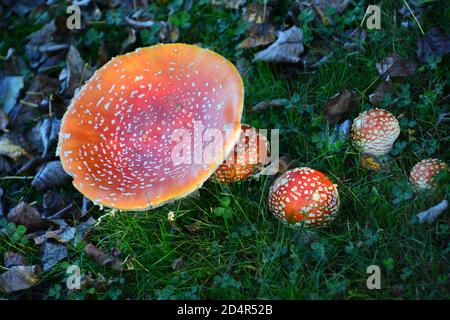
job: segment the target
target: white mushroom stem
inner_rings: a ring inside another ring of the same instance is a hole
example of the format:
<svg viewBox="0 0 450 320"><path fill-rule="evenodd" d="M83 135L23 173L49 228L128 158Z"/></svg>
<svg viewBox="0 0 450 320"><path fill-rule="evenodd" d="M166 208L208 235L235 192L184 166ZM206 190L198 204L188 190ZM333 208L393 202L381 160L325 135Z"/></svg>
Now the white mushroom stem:
<svg viewBox="0 0 450 320"><path fill-rule="evenodd" d="M445 199L438 204L428 209L417 214L417 217L420 223L426 223L430 224L434 222L436 218L444 212L448 207L448 201Z"/></svg>

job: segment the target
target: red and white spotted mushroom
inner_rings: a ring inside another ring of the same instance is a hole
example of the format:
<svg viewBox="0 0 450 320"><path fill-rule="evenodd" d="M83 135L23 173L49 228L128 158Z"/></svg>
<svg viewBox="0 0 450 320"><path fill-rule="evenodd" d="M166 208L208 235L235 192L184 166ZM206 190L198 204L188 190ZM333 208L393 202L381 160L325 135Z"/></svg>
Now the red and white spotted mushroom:
<svg viewBox="0 0 450 320"><path fill-rule="evenodd" d="M268 151L269 148L266 136L260 133L253 127L249 125L243 124L241 128L241 134L238 142L235 146L233 150L228 156L226 160L220 165L212 176L212 180L222 183L231 183L243 180L256 173L266 164L269 162Z"/></svg>
<svg viewBox="0 0 450 320"><path fill-rule="evenodd" d="M398 121L393 114L385 110L376 108L365 111L355 118L352 127L352 138L355 145L365 153L376 156L381 156L389 153L392 148L395 141L398 137L400 133L400 127Z"/></svg>
<svg viewBox="0 0 450 320"><path fill-rule="evenodd" d="M339 194L336 186L326 175L319 171L305 167L290 170L279 176L271 187L269 195L269 205L270 209L275 216L282 221L297 226L312 225L317 226L326 224L334 219L338 211L340 203Z"/></svg>
<svg viewBox="0 0 450 320"><path fill-rule="evenodd" d="M196 46L184 44L159 44L116 57L96 72L73 100L62 120L58 150L64 169L74 178L73 183L78 190L95 203L108 207L124 210L146 210L183 197L198 189L214 172L223 161L239 139L244 95L243 82L234 65L219 54ZM188 134L192 140L184 141L183 150L192 151L182 162L173 161L175 147L180 145L180 138L174 139L173 132ZM202 134L210 130L216 130L223 134L223 139L214 140L204 139ZM219 149L205 162L203 152L212 145ZM200 158L197 158L196 150L200 150Z"/></svg>
<svg viewBox="0 0 450 320"><path fill-rule="evenodd" d="M421 191L433 189L435 186L434 178L443 170L448 169L447 164L437 159L424 159L417 163L412 169L410 175L410 180L413 185L417 190Z"/></svg>

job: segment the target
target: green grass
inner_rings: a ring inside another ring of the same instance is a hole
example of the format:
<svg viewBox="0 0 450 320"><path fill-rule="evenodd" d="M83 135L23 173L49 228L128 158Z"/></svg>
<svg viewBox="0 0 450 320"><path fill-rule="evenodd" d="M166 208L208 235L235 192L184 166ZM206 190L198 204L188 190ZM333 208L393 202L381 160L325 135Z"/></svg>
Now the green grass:
<svg viewBox="0 0 450 320"><path fill-rule="evenodd" d="M68 264L78 264L84 274L103 275L118 281L106 289L86 289L68 294L70 298L195 299L313 299L356 298L360 299L397 298L394 294L400 285L404 288L398 298L409 299L448 299L450 236L448 217L444 214L433 225L421 225L414 222L415 214L435 204L448 194L448 186L433 196L420 194L393 204L394 199L402 195L401 190L408 190L409 169L422 158L435 157L448 162L448 124L435 125L438 114L449 107L436 104L448 87L448 59L441 62L435 71L426 66L420 68L416 75L395 81L401 84L401 95L391 108L388 100L384 106L398 116L403 114L402 132L397 142L407 142L401 152L390 159L389 168L378 173L371 173L360 166L360 157L350 142L335 146L328 145L327 136L334 129L328 125L321 109L330 97L347 88L362 94L362 103L352 114L352 118L369 107L368 96L381 80L374 65L392 53L411 58L416 54L415 43L421 35L417 27L406 33L393 19L392 13L400 2L380 1L383 12L382 31L369 31L365 51L356 53L345 50L336 42L329 62L314 70L297 69L286 77L283 67L253 62L244 78L246 91L245 110L258 102L275 98L288 98L293 104L287 109L268 110L257 114L244 113L243 121L260 128L280 128L280 153L290 155L296 165L312 167L325 173L337 184L341 199L341 207L337 218L328 228L294 229L282 224L269 212L267 200L268 190L275 177L264 177L230 185L221 185L208 182L200 189L199 194L151 211L138 213L101 211L96 207L88 213L95 217L103 216L101 221L85 241L94 243L106 251L118 248L131 271L118 272L99 266L83 252L83 243L70 250L71 258L46 274L39 286L18 296L30 298L48 298L48 290L56 283L64 284L65 270ZM238 13L204 5L198 8L198 15L191 13L191 29L182 30L179 41L202 44L222 54L233 61L239 55L250 59L256 50L236 51L235 47L243 38ZM426 13L422 26L425 31L439 23L449 33L449 5L442 3ZM374 263L382 269L381 290L368 290L366 286L366 268ZM0 242L0 252L14 249L37 261L38 253L35 247L19 245L7 239ZM14 182L16 192L8 196L17 201L29 191L28 201L41 201L41 196L30 190L29 182ZM226 220L214 214L214 209L222 206L223 198L229 198L232 217ZM344 18L338 20L332 31L339 34L344 28ZM172 262L182 256L183 268L172 270ZM362 12L345 29L359 25ZM175 213L175 223L170 223L166 217L171 210ZM12 188L12 182L1 182L8 191ZM79 197L70 186L63 191ZM408 126L409 120L416 120L416 125ZM199 230L190 231L192 224ZM425 139L429 145L423 146Z"/></svg>

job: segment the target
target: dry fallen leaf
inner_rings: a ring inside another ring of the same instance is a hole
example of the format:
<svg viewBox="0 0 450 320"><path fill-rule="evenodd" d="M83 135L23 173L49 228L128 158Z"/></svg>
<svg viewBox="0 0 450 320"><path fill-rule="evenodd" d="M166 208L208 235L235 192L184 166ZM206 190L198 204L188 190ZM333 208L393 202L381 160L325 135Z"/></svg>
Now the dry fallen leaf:
<svg viewBox="0 0 450 320"><path fill-rule="evenodd" d="M60 80L63 79L66 81L63 84L62 90L65 94L69 96L73 96L75 89L82 85L84 82L92 76L94 71L92 67L85 63L81 56L79 52L74 46L70 46L66 58L66 68L62 71L63 75L60 75Z"/></svg>
<svg viewBox="0 0 450 320"><path fill-rule="evenodd" d="M438 204L428 209L417 214L418 221L421 223L426 223L430 224L434 222L436 218L444 212L448 207L448 201L445 199Z"/></svg>
<svg viewBox="0 0 450 320"><path fill-rule="evenodd" d="M0 111L0 131L7 131L5 130L7 127L9 122L9 118L8 114L1 110Z"/></svg>
<svg viewBox="0 0 450 320"><path fill-rule="evenodd" d="M11 163L9 161L6 157L0 155L0 174L2 174L9 173L12 169Z"/></svg>
<svg viewBox="0 0 450 320"><path fill-rule="evenodd" d="M8 269L9 270L0 275L0 291L7 293L9 293L22 290L27 289L34 285L39 281L37 275L40 270L38 266L34 265L32 266L14 266Z"/></svg>
<svg viewBox="0 0 450 320"><path fill-rule="evenodd" d="M377 72L386 79L389 77L401 77L410 76L414 74L416 70L417 66L414 62L408 59L402 58L395 54L392 54L380 63L376 63Z"/></svg>
<svg viewBox="0 0 450 320"><path fill-rule="evenodd" d="M266 5L254 3L250 3L252 4L248 4L243 13L243 19L247 24L247 37L244 41L239 44L238 48L251 48L264 45L270 44L276 40L275 31L275 27L269 23L269 19L271 8Z"/></svg>
<svg viewBox="0 0 450 320"><path fill-rule="evenodd" d="M49 191L44 194L43 201L43 206L45 210L44 217L48 217L63 209L65 207L65 203L62 197L59 193L53 191Z"/></svg>
<svg viewBox="0 0 450 320"><path fill-rule="evenodd" d="M8 251L4 253L4 261L3 265L7 268L9 268L13 266L22 266L29 265L28 259L21 255L17 253L10 251Z"/></svg>
<svg viewBox="0 0 450 320"><path fill-rule="evenodd" d="M46 231L44 234L38 235L35 237L33 237L34 242L36 245L40 245L50 239L53 239L59 242L64 243L68 243L74 239L76 232L75 228L68 225L61 224L59 229L55 230ZM52 220L53 223L57 220Z"/></svg>
<svg viewBox="0 0 450 320"><path fill-rule="evenodd" d="M67 250L66 245L58 243L54 243L47 240L43 245L41 249L41 258L42 270L45 271L49 270L53 267L59 262L67 257Z"/></svg>
<svg viewBox="0 0 450 320"><path fill-rule="evenodd" d="M345 120L350 114L354 108L360 104L360 98L358 94L347 89L342 92L343 93L338 93L329 100L324 107L324 111L329 122L332 123L339 123Z"/></svg>
<svg viewBox="0 0 450 320"><path fill-rule="evenodd" d="M69 182L70 182L71 178L64 170L62 167L61 162L57 160L58 161L53 161L49 162L42 166L40 170L36 174L32 182L32 186L36 188L37 190L41 191L46 190L52 187L56 187L61 186Z"/></svg>
<svg viewBox="0 0 450 320"><path fill-rule="evenodd" d="M18 159L24 156L29 157L31 157L30 156L26 150L22 147L18 145L17 145L8 138L6 137L1 137L0 140L0 155L6 156L13 159L15 161L20 160Z"/></svg>
<svg viewBox="0 0 450 320"><path fill-rule="evenodd" d="M41 138L44 148L43 152L42 157L45 157L49 151L50 148L56 144L58 137L59 129L60 131L61 120L51 117L52 118L47 118L43 120L40 124L39 130Z"/></svg>
<svg viewBox="0 0 450 320"><path fill-rule="evenodd" d="M388 94L394 94L395 90L395 87L392 81L391 81L389 77L387 80L380 83L373 93L369 95L369 100L371 104L375 106L379 106L383 101L384 97Z"/></svg>
<svg viewBox="0 0 450 320"><path fill-rule="evenodd" d="M417 56L420 62L427 63L431 59L438 57L442 57L450 53L450 35L446 34L441 28L437 27L430 30L421 38L417 42Z"/></svg>
<svg viewBox="0 0 450 320"><path fill-rule="evenodd" d="M274 100L264 101L260 102L252 107L250 110L250 112L258 112L263 111L270 108L279 107L285 107L289 105L289 100L287 99L272 99Z"/></svg>
<svg viewBox="0 0 450 320"><path fill-rule="evenodd" d="M337 124L332 133L329 140L331 145L339 141L344 142L349 139L350 134L351 124L352 124L351 120L346 119L343 123L339 124Z"/></svg>
<svg viewBox="0 0 450 320"><path fill-rule="evenodd" d="M105 253L99 249L94 245L90 243L86 245L84 249L85 253L95 260L96 262L102 266L105 266L110 267L116 270L122 270L122 267L123 261L111 255Z"/></svg>
<svg viewBox="0 0 450 320"><path fill-rule="evenodd" d="M16 104L18 97L19 99L20 92L24 86L24 78L21 76L7 76L0 79L0 97L2 97L0 100L0 110L8 114L10 113L13 108Z"/></svg>
<svg viewBox="0 0 450 320"><path fill-rule="evenodd" d="M41 218L39 211L33 207L22 201L18 205L11 209L8 214L7 219L11 222L17 225L24 225L28 231L33 231L41 229L48 227L50 223Z"/></svg>
<svg viewBox="0 0 450 320"><path fill-rule="evenodd" d="M278 38L274 43L264 50L256 53L253 61L261 61L281 63L297 63L300 59L300 55L304 50L302 42L303 38L303 32L299 27L294 26L287 30L278 32Z"/></svg>

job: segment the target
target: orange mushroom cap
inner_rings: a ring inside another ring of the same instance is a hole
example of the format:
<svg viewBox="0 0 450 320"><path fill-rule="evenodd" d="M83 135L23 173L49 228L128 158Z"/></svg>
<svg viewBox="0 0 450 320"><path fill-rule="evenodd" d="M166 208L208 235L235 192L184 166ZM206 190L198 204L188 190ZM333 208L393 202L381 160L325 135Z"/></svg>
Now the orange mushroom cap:
<svg viewBox="0 0 450 320"><path fill-rule="evenodd" d="M447 164L437 159L424 159L417 163L412 169L410 175L410 180L416 189L421 191L433 189L435 187L434 178L443 170L448 169Z"/></svg>
<svg viewBox="0 0 450 320"><path fill-rule="evenodd" d="M323 225L333 220L339 208L340 202L337 186L322 172L306 167L301 167L290 170L281 175L274 183L271 187L269 195L269 206L274 215L281 220L296 226L311 225Z"/></svg>
<svg viewBox="0 0 450 320"><path fill-rule="evenodd" d="M161 205L169 201L184 197L201 186L224 160L239 138L244 95L242 79L233 64L218 54L196 46L184 44L160 44L150 47L137 49L133 52L114 58L95 73L73 100L63 118L59 137L58 152L65 170L74 177L73 184L78 190L95 203L109 207L125 210L143 210ZM188 132L194 139L187 147L191 150L200 148L202 152L215 143L222 152L216 152L208 162L195 160L178 163L173 161L173 148L181 143L172 137L174 132ZM207 129L220 130L224 137L222 142L203 140L195 129L196 122L201 123L200 135Z"/></svg>
<svg viewBox="0 0 450 320"><path fill-rule="evenodd" d="M261 134L253 127L249 125L243 124L241 128L241 132L239 140L232 151L224 162L220 165L212 176L212 179L221 183L231 183L243 180L254 174L265 165L269 162L268 153L269 145L265 135Z"/></svg>
<svg viewBox="0 0 450 320"><path fill-rule="evenodd" d="M398 137L400 133L400 127L398 122L394 115L385 110L376 108L365 111L358 116L354 121L352 127L352 137L354 142L357 147L361 148L363 152L371 155L380 156L384 155L390 152L395 141Z"/></svg>

